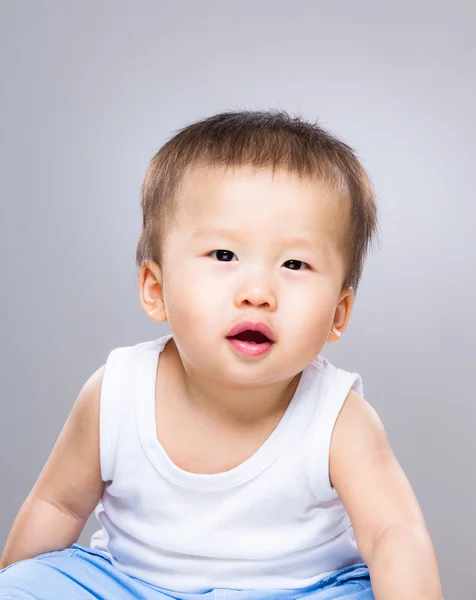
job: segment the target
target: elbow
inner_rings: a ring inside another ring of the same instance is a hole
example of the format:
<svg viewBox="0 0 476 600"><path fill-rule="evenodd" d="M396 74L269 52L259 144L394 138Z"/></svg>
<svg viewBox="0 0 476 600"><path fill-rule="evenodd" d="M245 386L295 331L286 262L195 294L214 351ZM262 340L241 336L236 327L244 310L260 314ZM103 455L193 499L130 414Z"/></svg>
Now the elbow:
<svg viewBox="0 0 476 600"><path fill-rule="evenodd" d="M370 567L375 561L382 562L391 562L393 557L401 553L407 553L411 548L411 553L420 554L421 552L426 553L433 550L427 529L424 523L416 522L397 522L384 529L376 539L371 548L364 559Z"/></svg>

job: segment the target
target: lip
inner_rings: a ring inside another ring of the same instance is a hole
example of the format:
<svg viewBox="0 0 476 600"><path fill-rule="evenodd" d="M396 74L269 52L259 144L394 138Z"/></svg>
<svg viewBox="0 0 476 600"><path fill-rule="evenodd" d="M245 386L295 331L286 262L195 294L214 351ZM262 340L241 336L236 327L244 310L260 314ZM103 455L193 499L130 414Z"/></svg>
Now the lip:
<svg viewBox="0 0 476 600"><path fill-rule="evenodd" d="M275 341L273 333L270 327L266 323L253 321L243 321L238 324L231 329L226 337L232 337L237 335L247 330L251 330L259 332L266 336L271 343L274 343Z"/></svg>

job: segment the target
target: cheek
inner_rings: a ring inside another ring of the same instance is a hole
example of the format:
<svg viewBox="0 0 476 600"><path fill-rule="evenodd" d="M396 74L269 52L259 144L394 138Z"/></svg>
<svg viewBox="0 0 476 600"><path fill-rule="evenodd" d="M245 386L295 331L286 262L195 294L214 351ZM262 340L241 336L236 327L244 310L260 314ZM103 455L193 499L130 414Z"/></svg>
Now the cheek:
<svg viewBox="0 0 476 600"><path fill-rule="evenodd" d="M216 305L221 295L214 292L217 284L204 278L195 270L185 267L178 270L180 277L174 277L166 282L166 291L165 295L170 324L179 330L186 331L191 327L195 330L209 328L208 320L216 320Z"/></svg>
<svg viewBox="0 0 476 600"><path fill-rule="evenodd" d="M294 287L291 292L283 296L279 311L285 313L281 316L289 323L291 323L301 331L305 331L308 328L317 329L326 328L329 321L333 318L336 305L333 291L326 285L308 286Z"/></svg>

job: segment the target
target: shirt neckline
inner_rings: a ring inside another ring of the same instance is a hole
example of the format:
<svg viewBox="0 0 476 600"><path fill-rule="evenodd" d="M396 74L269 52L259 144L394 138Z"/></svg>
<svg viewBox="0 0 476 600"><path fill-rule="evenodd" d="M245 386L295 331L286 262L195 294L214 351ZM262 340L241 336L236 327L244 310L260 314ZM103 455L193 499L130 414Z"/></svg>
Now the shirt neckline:
<svg viewBox="0 0 476 600"><path fill-rule="evenodd" d="M156 397L155 399L158 360L167 343L174 335L168 334L160 338L143 349L138 358L136 373L138 394L136 407L139 436L144 451L157 470L170 481L184 487L196 489L224 489L237 486L253 478L270 466L284 450L295 432L294 421L311 403L309 399L310 394L304 394L312 381L313 369L317 368L313 363L304 369L296 390L285 412L275 428L259 448L245 461L228 471L212 474L199 474L186 471L174 464L157 438L156 415Z"/></svg>

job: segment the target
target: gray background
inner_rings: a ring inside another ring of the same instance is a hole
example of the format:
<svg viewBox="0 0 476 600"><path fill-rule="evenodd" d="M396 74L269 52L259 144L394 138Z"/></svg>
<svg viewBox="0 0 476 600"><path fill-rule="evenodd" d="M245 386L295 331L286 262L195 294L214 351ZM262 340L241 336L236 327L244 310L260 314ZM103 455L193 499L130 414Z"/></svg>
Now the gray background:
<svg viewBox="0 0 476 600"><path fill-rule="evenodd" d="M475 311L474 183L476 6L472 1L383 3L373 0L338 2L271 1L209 2L4 0L0 3L1 125L0 229L1 271L0 483L1 489L0 548L4 543L16 513L44 463L81 386L114 347L152 339L169 331L150 322L140 309L134 263L135 244L140 230L139 190L149 159L175 129L219 110L278 107L319 121L357 149L374 182L380 201L381 243L369 257L349 329L340 344L325 347L322 354L340 366L361 373L367 397L381 415L396 453L420 500L438 555L446 600L472 598L475 551L474 405ZM90 522L80 540L85 544L94 526Z"/></svg>

